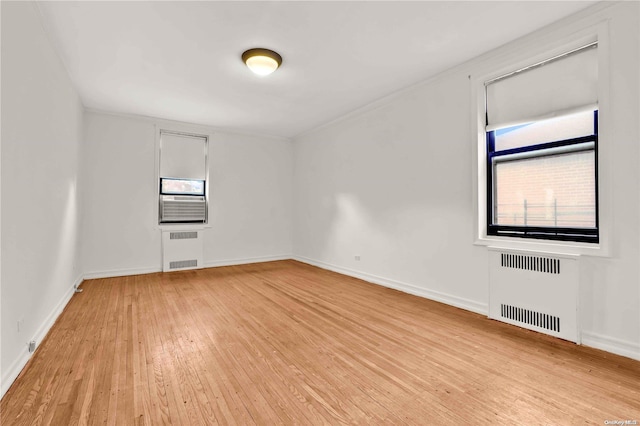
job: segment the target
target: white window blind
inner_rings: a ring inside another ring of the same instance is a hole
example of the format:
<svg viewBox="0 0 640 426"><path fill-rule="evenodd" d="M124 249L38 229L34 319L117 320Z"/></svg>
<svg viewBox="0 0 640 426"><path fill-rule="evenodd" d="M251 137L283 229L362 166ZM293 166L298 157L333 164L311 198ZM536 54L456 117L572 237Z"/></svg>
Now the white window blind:
<svg viewBox="0 0 640 426"><path fill-rule="evenodd" d="M206 138L202 137L184 135L166 132L161 132L160 150L160 177L167 177L204 180L206 176L206 157L205 153L206 143Z"/></svg>
<svg viewBox="0 0 640 426"><path fill-rule="evenodd" d="M486 86L487 118L487 131L503 127L530 122L585 108L597 109L598 97L597 93L598 71L597 45L594 44L570 53L488 82Z"/></svg>

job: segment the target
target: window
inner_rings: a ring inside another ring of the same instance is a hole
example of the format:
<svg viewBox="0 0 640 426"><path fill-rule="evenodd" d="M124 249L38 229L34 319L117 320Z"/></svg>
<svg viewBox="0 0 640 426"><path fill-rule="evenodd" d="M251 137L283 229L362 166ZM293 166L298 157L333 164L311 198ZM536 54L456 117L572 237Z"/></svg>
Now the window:
<svg viewBox="0 0 640 426"><path fill-rule="evenodd" d="M159 155L159 214L158 220L160 224L182 224L207 223L208 200L207 193L207 146L208 138L203 136L172 132L162 130L160 134Z"/></svg>
<svg viewBox="0 0 640 426"><path fill-rule="evenodd" d="M595 243L599 243L598 184L598 126L597 87L598 77L597 42L489 81L485 83L486 131L486 201L487 235Z"/></svg>
<svg viewBox="0 0 640 426"><path fill-rule="evenodd" d="M597 111L587 111L557 118L487 131L488 186L487 199L488 235L494 235L590 242L598 242L597 181Z"/></svg>
<svg viewBox="0 0 640 426"><path fill-rule="evenodd" d="M184 195L205 196L205 181L203 180L182 179L160 178L160 193L163 195Z"/></svg>

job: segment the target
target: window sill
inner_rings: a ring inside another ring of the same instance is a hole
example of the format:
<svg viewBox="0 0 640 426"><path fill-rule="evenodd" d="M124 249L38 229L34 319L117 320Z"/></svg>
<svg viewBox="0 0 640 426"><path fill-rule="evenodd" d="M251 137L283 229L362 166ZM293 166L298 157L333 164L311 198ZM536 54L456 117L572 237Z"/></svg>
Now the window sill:
<svg viewBox="0 0 640 426"><path fill-rule="evenodd" d="M531 240L512 237L484 236L476 239L473 245L480 246L489 246L500 249L510 250L524 250L540 252L551 254L580 255L598 257L611 257L609 251L601 244L596 244L573 242L554 241L546 240Z"/></svg>
<svg viewBox="0 0 640 426"><path fill-rule="evenodd" d="M197 223L193 224L187 223L182 224L159 224L154 227L157 229L163 231L173 231L196 230L200 230L209 229L213 227L208 224L199 224Z"/></svg>

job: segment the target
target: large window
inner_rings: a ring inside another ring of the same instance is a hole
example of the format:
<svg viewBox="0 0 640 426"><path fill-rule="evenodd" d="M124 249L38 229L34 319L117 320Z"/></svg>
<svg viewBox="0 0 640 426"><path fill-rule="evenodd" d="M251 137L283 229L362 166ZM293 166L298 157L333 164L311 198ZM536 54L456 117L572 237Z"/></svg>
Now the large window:
<svg viewBox="0 0 640 426"><path fill-rule="evenodd" d="M597 179L597 111L588 111L560 117L487 131L488 183L488 235L496 235L592 242L598 242Z"/></svg>
<svg viewBox="0 0 640 426"><path fill-rule="evenodd" d="M599 242L598 185L598 75L597 42L585 46L499 77L485 83L486 95L486 121L487 235L595 243Z"/></svg>

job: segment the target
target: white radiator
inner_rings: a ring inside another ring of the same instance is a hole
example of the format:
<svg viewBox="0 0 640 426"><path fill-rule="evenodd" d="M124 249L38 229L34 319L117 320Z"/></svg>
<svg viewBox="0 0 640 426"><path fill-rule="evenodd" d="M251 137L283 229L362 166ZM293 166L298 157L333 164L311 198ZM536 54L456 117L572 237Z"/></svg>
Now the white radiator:
<svg viewBox="0 0 640 426"><path fill-rule="evenodd" d="M489 317L501 321L575 342L580 344L580 332L578 324L579 256L550 254L519 250L504 250L489 247Z"/></svg>
<svg viewBox="0 0 640 426"><path fill-rule="evenodd" d="M203 230L182 230L180 231L162 231L163 272L180 270L201 268L203 261Z"/></svg>

